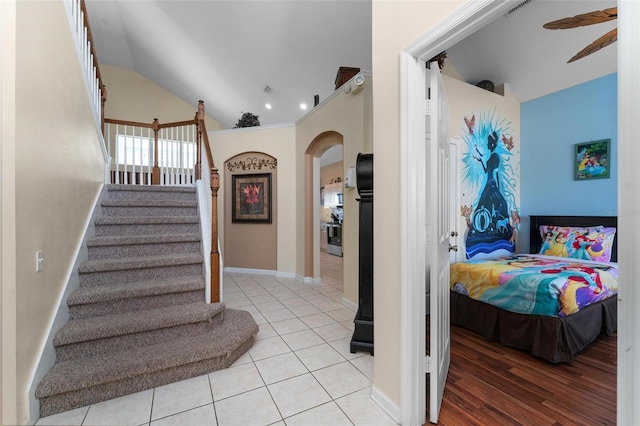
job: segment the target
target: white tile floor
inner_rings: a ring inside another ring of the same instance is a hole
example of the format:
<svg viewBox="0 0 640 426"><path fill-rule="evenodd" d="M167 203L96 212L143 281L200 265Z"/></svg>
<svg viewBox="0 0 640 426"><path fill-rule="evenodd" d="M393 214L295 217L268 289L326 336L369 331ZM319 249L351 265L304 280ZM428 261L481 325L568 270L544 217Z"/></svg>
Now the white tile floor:
<svg viewBox="0 0 640 426"><path fill-rule="evenodd" d="M373 358L367 353L350 354L349 343L352 333L354 312L341 304L342 286L340 282L328 280L331 284L307 285L293 279L262 275L226 274L224 291L227 307L250 311L261 328L253 347L230 368L190 379L40 419L35 425L145 425L154 426L177 425L185 426L230 425L369 425L396 425L370 398L373 373Z"/></svg>

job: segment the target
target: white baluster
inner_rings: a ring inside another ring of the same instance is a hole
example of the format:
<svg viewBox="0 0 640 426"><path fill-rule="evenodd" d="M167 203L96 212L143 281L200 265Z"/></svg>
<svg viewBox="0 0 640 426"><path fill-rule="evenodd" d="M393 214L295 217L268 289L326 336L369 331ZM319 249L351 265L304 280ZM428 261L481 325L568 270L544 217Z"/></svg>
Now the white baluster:
<svg viewBox="0 0 640 426"><path fill-rule="evenodd" d="M115 158L115 183L120 185L119 166L120 155L119 132L119 126L120 125L116 124L115 131L115 149L116 153Z"/></svg>
<svg viewBox="0 0 640 426"><path fill-rule="evenodd" d="M151 186L153 160L154 156L153 149L154 149L152 140L151 135L151 129L147 127L147 151L148 155L147 164L147 184Z"/></svg>

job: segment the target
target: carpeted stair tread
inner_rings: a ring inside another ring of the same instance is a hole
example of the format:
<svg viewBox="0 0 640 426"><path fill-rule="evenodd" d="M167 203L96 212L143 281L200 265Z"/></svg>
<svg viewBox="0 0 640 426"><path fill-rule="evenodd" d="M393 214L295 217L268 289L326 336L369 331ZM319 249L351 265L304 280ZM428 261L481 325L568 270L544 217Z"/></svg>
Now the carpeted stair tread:
<svg viewBox="0 0 640 426"><path fill-rule="evenodd" d="M103 216L96 218L95 223L96 226L105 225L143 225L186 224L199 223L200 221L199 216Z"/></svg>
<svg viewBox="0 0 640 426"><path fill-rule="evenodd" d="M118 191L141 192L191 192L195 193L197 188L193 185L181 185L177 186L169 185L121 185L114 183L110 183L106 185L106 186L109 191Z"/></svg>
<svg viewBox="0 0 640 426"><path fill-rule="evenodd" d="M78 273L82 274L99 272L118 271L134 269L140 269L169 266L186 265L198 263L202 263L202 256L198 253L187 253L185 254L174 254L159 256L153 256L129 258L121 259L89 260L81 264L78 268Z"/></svg>
<svg viewBox="0 0 640 426"><path fill-rule="evenodd" d="M101 202L102 207L138 207L142 208L149 207L197 207L198 202L194 200L126 200L108 199Z"/></svg>
<svg viewBox="0 0 640 426"><path fill-rule="evenodd" d="M141 297L198 290L205 290L205 285L203 277L199 276L185 276L187 277L169 278L165 280L154 280L124 283L94 287L81 287L72 293L67 300L67 306L71 306Z"/></svg>
<svg viewBox="0 0 640 426"><path fill-rule="evenodd" d="M196 186L175 186L153 185L152 186L146 185L128 185L110 184L105 185L109 191L117 191L140 192L162 192L166 193L175 192L186 192L195 194L196 190Z"/></svg>
<svg viewBox="0 0 640 426"><path fill-rule="evenodd" d="M59 346L117 336L126 335L164 328L205 321L211 322L215 316L224 311L224 304L198 302L187 305L179 305L111 315L75 320L69 320L56 334L53 340L54 346Z"/></svg>
<svg viewBox="0 0 640 426"><path fill-rule="evenodd" d="M186 234L154 235L124 236L109 236L93 237L87 240L87 247L100 247L126 245L160 244L165 243L195 242L201 239L199 234L195 233L190 233Z"/></svg>
<svg viewBox="0 0 640 426"><path fill-rule="evenodd" d="M259 329L249 312L226 309L224 322L213 328L210 333L196 336L188 336L167 342L136 348L113 354L107 354L85 359L60 362L54 365L36 388L36 397L41 398L111 382L125 378L138 376L215 357L228 356L237 348L257 333Z"/></svg>

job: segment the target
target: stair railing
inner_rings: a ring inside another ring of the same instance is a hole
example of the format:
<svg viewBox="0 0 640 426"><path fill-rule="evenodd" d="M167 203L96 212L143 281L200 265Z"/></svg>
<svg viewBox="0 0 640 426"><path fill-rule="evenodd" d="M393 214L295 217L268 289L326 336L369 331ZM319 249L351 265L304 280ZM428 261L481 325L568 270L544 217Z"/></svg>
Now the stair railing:
<svg viewBox="0 0 640 426"><path fill-rule="evenodd" d="M220 180L218 170L215 166L205 124L205 113L204 102L200 99L195 119L162 124L156 117L152 123L146 123L104 118L104 138L111 161L110 182L116 184L149 185L191 185L201 180L207 188L204 198L211 199L204 209L205 216L210 217L210 229L207 225L203 232L203 247L210 252L205 267L209 284L207 291L209 302L221 302L222 262L218 240L218 216L217 199ZM209 171L203 174L202 170Z"/></svg>
<svg viewBox="0 0 640 426"><path fill-rule="evenodd" d="M119 184L148 185L189 185L195 183L195 171L198 131L196 118L180 122L160 123L156 117L152 123L145 123L105 118L104 123L104 138L111 161L110 174L110 183Z"/></svg>
<svg viewBox="0 0 640 426"><path fill-rule="evenodd" d="M196 175L196 179L208 183L211 198L210 211L211 226L210 251L210 301L216 303L221 301L221 285L222 261L219 250L218 237L218 203L217 196L220 185L220 179L218 170L215 166L205 124L205 111L204 102L200 100L198 106L198 111L196 115L198 130L197 158L195 170ZM207 172L203 174L203 170Z"/></svg>
<svg viewBox="0 0 640 426"><path fill-rule="evenodd" d="M102 80L97 56L89 22L85 2L84 0L65 0L64 3L69 21L82 65L96 120L102 130L104 123L104 107L107 97L107 92Z"/></svg>

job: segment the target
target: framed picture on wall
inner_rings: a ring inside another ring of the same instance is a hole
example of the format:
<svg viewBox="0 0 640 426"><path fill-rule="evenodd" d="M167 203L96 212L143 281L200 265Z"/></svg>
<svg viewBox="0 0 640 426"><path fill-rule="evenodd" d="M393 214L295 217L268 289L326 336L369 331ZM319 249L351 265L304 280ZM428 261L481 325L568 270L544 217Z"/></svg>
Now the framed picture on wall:
<svg viewBox="0 0 640 426"><path fill-rule="evenodd" d="M574 180L586 180L610 178L610 139L604 139L602 140L593 141L575 144L574 169Z"/></svg>
<svg viewBox="0 0 640 426"><path fill-rule="evenodd" d="M232 223L238 223L247 222L272 223L271 184L271 173L255 174L232 175Z"/></svg>

